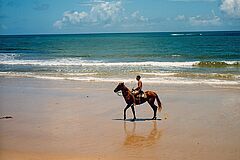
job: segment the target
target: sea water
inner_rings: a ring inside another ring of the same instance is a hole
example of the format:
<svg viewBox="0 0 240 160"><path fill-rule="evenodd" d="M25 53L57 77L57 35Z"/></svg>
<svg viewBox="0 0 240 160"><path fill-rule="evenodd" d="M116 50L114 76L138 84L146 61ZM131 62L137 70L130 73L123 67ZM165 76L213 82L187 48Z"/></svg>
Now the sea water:
<svg viewBox="0 0 240 160"><path fill-rule="evenodd" d="M59 80L58 79L89 81L130 82L135 80L136 75L141 75L145 84L146 83L203 84L217 84L240 85L240 32L237 31L231 32L220 31L222 32L170 32L148 33L117 33L95 34L75 34L53 35L0 35L0 76L23 77L30 77Z"/></svg>

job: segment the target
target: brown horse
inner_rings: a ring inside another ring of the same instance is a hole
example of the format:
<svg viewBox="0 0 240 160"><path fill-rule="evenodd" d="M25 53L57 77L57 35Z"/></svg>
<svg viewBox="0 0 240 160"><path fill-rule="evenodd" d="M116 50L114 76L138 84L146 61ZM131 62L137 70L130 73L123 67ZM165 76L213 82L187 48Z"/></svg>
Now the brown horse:
<svg viewBox="0 0 240 160"><path fill-rule="evenodd" d="M154 113L153 120L156 120L157 117L156 116L157 108L159 111L160 112L162 108L162 106L161 102L156 93L152 91L148 91L144 92L145 96L143 97L134 97L134 96L130 90L123 84L125 83L119 83L117 87L114 90L115 93L119 91L122 91L122 94L127 104L127 105L124 110L124 120L126 120L126 112L129 107L131 107L133 114L134 118L132 119L134 120L136 119L134 107L134 101L136 105L144 104L142 103L148 102L152 109L153 109ZM158 108L154 103L156 98L158 104Z"/></svg>

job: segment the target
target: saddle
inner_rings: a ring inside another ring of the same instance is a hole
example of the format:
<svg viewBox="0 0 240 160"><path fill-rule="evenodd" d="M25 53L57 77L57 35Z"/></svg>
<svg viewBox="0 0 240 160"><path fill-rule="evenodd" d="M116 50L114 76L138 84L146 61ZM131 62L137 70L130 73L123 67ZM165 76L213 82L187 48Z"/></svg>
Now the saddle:
<svg viewBox="0 0 240 160"><path fill-rule="evenodd" d="M143 91L142 90L138 93L140 94L135 95L135 93L138 91L132 91L133 95L134 93L135 98L147 98L147 97Z"/></svg>

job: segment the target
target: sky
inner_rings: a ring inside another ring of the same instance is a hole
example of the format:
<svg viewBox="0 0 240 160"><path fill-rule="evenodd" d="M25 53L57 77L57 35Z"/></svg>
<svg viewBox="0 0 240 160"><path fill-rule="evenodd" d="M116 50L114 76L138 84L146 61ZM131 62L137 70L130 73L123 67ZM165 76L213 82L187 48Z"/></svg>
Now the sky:
<svg viewBox="0 0 240 160"><path fill-rule="evenodd" d="M89 33L128 32L168 32L199 31L240 30L240 0L113 0L109 1L105 0L0 0L0 34L3 35L8 34L12 35L21 34L59 34Z"/></svg>

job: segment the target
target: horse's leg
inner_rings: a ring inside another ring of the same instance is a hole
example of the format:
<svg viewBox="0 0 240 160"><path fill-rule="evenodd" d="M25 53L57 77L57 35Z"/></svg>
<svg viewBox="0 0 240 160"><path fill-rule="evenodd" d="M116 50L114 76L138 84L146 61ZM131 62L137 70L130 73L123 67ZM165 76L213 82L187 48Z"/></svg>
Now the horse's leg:
<svg viewBox="0 0 240 160"><path fill-rule="evenodd" d="M148 101L149 104L152 108L154 112L154 115L152 119L155 120L156 120L156 118L157 106L154 104L155 98L150 98Z"/></svg>
<svg viewBox="0 0 240 160"><path fill-rule="evenodd" d="M136 120L135 112L134 105L135 104L131 105L131 107L133 114L134 117L133 120Z"/></svg>
<svg viewBox="0 0 240 160"><path fill-rule="evenodd" d="M128 104L124 109L124 120L126 120L126 113L127 109L132 105L130 104Z"/></svg>

